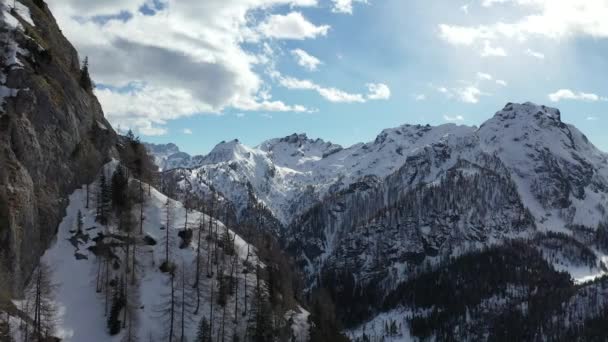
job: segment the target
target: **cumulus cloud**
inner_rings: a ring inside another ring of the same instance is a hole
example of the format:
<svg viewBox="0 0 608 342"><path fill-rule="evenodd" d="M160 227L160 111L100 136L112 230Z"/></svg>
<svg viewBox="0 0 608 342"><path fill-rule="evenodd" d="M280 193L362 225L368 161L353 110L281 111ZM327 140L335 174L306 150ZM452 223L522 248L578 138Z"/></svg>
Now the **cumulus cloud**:
<svg viewBox="0 0 608 342"><path fill-rule="evenodd" d="M386 100L390 98L391 94L390 88L385 84L379 83L368 83L367 85L369 94L368 92L367 98L371 100Z"/></svg>
<svg viewBox="0 0 608 342"><path fill-rule="evenodd" d="M356 2L363 3L367 3L367 0L332 0L333 4L332 12L339 13L352 14L353 12L353 3Z"/></svg>
<svg viewBox="0 0 608 342"><path fill-rule="evenodd" d="M479 102L481 97L484 93L475 85L467 85L462 87L448 88L442 86L436 88L437 91L445 95L449 99L455 99L461 102L466 103L475 104Z"/></svg>
<svg viewBox="0 0 608 342"><path fill-rule="evenodd" d="M64 33L76 46L81 56L89 56L92 75L99 87L97 93L111 123L139 129L141 134L162 134L167 132L162 126L169 120L200 113L219 113L229 107L243 110L302 111L304 106L286 104L280 101L272 101L260 94L267 87L256 66L270 62L254 51L261 50L265 41L282 37L272 29L282 28L286 36L301 39L326 34L329 27L312 25L298 11L277 17L273 15L282 5L291 8L318 6L317 0L182 0L178 1L158 0L104 0L92 1L70 0L56 0L48 2ZM260 22L268 24L266 33L259 30ZM263 13L264 17L257 19L251 13ZM148 11L139 11L145 5ZM129 13L125 17L118 13Z"/></svg>
<svg viewBox="0 0 608 342"><path fill-rule="evenodd" d="M500 80L496 80L496 84L497 84L501 86L506 86L509 84L504 80L502 80L498 79Z"/></svg>
<svg viewBox="0 0 608 342"><path fill-rule="evenodd" d="M456 93L461 102L467 103L471 103L473 104L478 103L482 94L481 90L474 86L467 86L467 87L456 89Z"/></svg>
<svg viewBox="0 0 608 342"><path fill-rule="evenodd" d="M390 98L390 89L387 85L380 83L376 84L372 83L367 84L368 90L368 94L351 93L332 87L323 87L309 80L303 80L287 76L278 75L278 82L284 87L290 89L309 90L316 91L321 96L330 102L339 103L364 103L370 100L385 100Z"/></svg>
<svg viewBox="0 0 608 342"><path fill-rule="evenodd" d="M299 12L291 12L285 15L278 14L271 15L258 27L258 31L262 33L264 36L278 39L301 40L310 38L314 38L327 35L330 28L330 25L323 25L317 26L309 21Z"/></svg>
<svg viewBox="0 0 608 342"><path fill-rule="evenodd" d="M600 97L599 95L593 93L577 92L573 91L569 89L560 89L555 92L548 95L549 99L553 102L558 102L562 100L573 100L594 102L601 101L607 101L608 99L604 97Z"/></svg>
<svg viewBox="0 0 608 342"><path fill-rule="evenodd" d="M186 127L183 131L184 134L191 135L193 134L193 131L191 129L187 128Z"/></svg>
<svg viewBox="0 0 608 342"><path fill-rule="evenodd" d="M301 49L295 49L291 51L291 52L294 57L299 65L310 71L315 71L322 62L317 58L309 54L305 51Z"/></svg>
<svg viewBox="0 0 608 342"><path fill-rule="evenodd" d="M599 38L608 38L608 23L605 19L608 15L608 2L604 0L591 0L587 1L573 0L483 0L482 5L486 7L491 7L497 4L507 4L520 7L522 11L529 11L530 13L510 22L504 22L500 21L490 25L457 25L439 24L439 33L441 38L454 45L472 45L479 42L486 41L500 42L505 39L512 39L523 41L535 37L542 37L556 40L576 36L589 36Z"/></svg>

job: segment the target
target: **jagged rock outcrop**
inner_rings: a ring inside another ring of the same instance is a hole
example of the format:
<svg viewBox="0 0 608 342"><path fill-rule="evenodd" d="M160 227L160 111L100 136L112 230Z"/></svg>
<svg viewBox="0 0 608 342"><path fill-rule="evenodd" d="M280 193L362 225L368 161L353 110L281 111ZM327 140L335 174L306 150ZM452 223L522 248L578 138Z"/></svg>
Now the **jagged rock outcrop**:
<svg viewBox="0 0 608 342"><path fill-rule="evenodd" d="M77 187L92 180L102 164L108 160L110 152L116 143L116 134L105 119L100 105L92 92L81 87L79 80L81 76L79 57L75 49L62 34L51 13L42 1L21 0L14 2L2 1L2 19L0 23L1 41L7 43L0 57L1 86L4 90L0 115L0 255L3 259L2 265L12 276L14 290L19 290L50 243L63 216L67 203L67 195Z"/></svg>

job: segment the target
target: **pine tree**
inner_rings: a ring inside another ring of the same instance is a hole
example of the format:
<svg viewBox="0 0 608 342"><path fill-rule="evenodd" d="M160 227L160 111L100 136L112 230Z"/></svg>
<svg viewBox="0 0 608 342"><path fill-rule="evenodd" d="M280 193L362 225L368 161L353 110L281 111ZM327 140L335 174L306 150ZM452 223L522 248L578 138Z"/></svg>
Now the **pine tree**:
<svg viewBox="0 0 608 342"><path fill-rule="evenodd" d="M88 57L85 57L80 73L80 86L85 90L89 92L93 90L94 86L89 73L89 64Z"/></svg>
<svg viewBox="0 0 608 342"><path fill-rule="evenodd" d="M128 190L128 179L125 168L120 164L116 169L112 177L112 182L111 184L112 188L111 193L112 197L112 204L113 208L119 211L127 210L129 209Z"/></svg>
<svg viewBox="0 0 608 342"><path fill-rule="evenodd" d="M114 290L112 298L112 303L109 315L107 319L107 324L108 330L110 335L116 335L120 332L121 326L121 322L119 318L120 314L123 309L125 305L124 280L121 280L120 285L114 287Z"/></svg>
<svg viewBox="0 0 608 342"><path fill-rule="evenodd" d="M253 315L250 328L251 332L252 340L258 342L263 342L272 340L273 332L271 320L271 308L266 294L262 286L261 276L262 268L258 265L256 268L256 277L255 300L252 304L252 311Z"/></svg>
<svg viewBox="0 0 608 342"><path fill-rule="evenodd" d="M78 234L82 233L83 230L84 220L83 216L81 211L79 210L77 214L77 232Z"/></svg>
<svg viewBox="0 0 608 342"><path fill-rule="evenodd" d="M111 206L112 197L111 194L111 189L106 179L105 173L102 172L99 183L99 186L97 198L97 221L104 225L108 225L109 215L109 210Z"/></svg>

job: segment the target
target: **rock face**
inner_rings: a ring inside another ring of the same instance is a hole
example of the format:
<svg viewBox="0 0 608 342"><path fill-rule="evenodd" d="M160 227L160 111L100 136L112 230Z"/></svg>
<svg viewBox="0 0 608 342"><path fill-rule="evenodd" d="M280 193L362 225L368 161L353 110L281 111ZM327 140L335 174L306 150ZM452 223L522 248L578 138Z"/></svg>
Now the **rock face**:
<svg viewBox="0 0 608 342"><path fill-rule="evenodd" d="M67 204L67 195L77 187L92 180L103 163L107 161L116 142L116 135L104 117L101 107L93 93L82 88L79 83L80 73L79 58L75 49L62 34L51 13L42 1L21 0L17 2L1 1L2 15L0 25L1 42L8 44L0 56L0 185L0 248L1 266L12 275L14 290L18 291L36 265L39 258L51 241L62 218Z"/></svg>

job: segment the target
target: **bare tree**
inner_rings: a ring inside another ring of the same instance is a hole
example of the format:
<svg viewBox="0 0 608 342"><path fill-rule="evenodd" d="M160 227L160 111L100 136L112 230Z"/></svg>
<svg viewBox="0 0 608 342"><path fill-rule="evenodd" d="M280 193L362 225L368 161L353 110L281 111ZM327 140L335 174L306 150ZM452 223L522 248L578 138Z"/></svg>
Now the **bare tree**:
<svg viewBox="0 0 608 342"><path fill-rule="evenodd" d="M168 293L164 295L164 301L161 305L160 310L161 315L164 321L166 335L164 336L163 340L171 342L176 338L175 333L175 328L176 316L178 301L178 296L176 288L176 277L175 270L171 270L169 273L168 283L169 291Z"/></svg>
<svg viewBox="0 0 608 342"><path fill-rule="evenodd" d="M212 229L213 225L214 203L215 196L212 193L211 204L209 214L209 224L208 241L207 252L208 256L207 265L207 277L210 278L214 275L213 274L211 262L212 258L211 257L211 244L213 240L213 233Z"/></svg>
<svg viewBox="0 0 608 342"><path fill-rule="evenodd" d="M182 267L179 273L180 277L178 285L179 285L178 292L179 300L179 304L178 306L179 310L180 338L180 342L186 342L186 328L189 327L193 320L191 313L193 306L189 300L192 294L191 289L188 285L188 281L191 274L187 268L185 263L182 259Z"/></svg>
<svg viewBox="0 0 608 342"><path fill-rule="evenodd" d="M31 332L32 330L32 337L41 340L45 340L53 334L56 322L56 308L54 302L54 293L56 285L52 283L52 278L51 269L44 263L40 263L33 277L32 282L26 292L27 300L31 303L29 316L33 318Z"/></svg>
<svg viewBox="0 0 608 342"><path fill-rule="evenodd" d="M198 229L196 258L195 260L196 264L195 269L195 278L193 287L196 291L196 307L194 313L195 315L198 314L200 306L200 285L202 273L201 270L202 265L201 246L202 240L202 236L204 229L204 215L201 213L199 220L199 224ZM204 210L201 211L204 212Z"/></svg>
<svg viewBox="0 0 608 342"><path fill-rule="evenodd" d="M139 320L138 313L141 305L139 293L139 284L136 283L127 285L125 299L126 297L125 308L124 307L125 316L123 319L125 323L125 332L122 341L125 342L135 342L139 340L137 332L138 332Z"/></svg>
<svg viewBox="0 0 608 342"><path fill-rule="evenodd" d="M174 267L170 259L171 253L171 247L173 244L173 237L170 232L173 219L173 204L171 199L167 198L165 205L166 214L165 225L164 230L165 228L164 245L164 249L165 255L163 263L161 265L161 271L166 272L170 272Z"/></svg>

